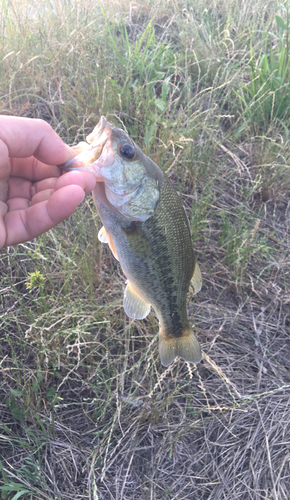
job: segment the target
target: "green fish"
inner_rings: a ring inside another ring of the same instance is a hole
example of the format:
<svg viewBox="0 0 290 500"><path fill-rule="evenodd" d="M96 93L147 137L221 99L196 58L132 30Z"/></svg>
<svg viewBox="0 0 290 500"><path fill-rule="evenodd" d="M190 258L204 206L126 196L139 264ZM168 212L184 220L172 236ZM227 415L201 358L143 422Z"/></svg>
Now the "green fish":
<svg viewBox="0 0 290 500"><path fill-rule="evenodd" d="M142 319L148 315L152 305L159 320L159 351L162 364L168 366L178 356L191 363L198 363L201 359L201 348L187 317L186 304L188 292L196 293L201 289L202 281L200 269L193 250L189 224L180 199L164 172L148 157L139 148L125 132L109 123L104 116L100 121L91 134L87 138L87 143L84 142L75 147L78 156L59 166L67 170L86 170L94 172L97 178L97 183L93 193L93 197L103 225L98 235L100 241L108 244L114 256L118 260L127 279L123 302L124 309L129 318Z"/></svg>

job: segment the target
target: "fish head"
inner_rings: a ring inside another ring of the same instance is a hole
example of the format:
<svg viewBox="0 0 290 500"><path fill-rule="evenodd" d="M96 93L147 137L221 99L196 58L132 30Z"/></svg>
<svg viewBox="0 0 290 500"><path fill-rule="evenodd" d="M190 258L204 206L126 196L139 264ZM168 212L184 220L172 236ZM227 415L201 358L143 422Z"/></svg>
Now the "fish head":
<svg viewBox="0 0 290 500"><path fill-rule="evenodd" d="M97 183L104 183L105 198L104 202L113 207L113 211L117 212L126 219L144 221L154 214L160 195L158 184L158 173L154 167L158 168L136 145L126 132L119 128L114 126L102 116L99 122L92 132L86 138L87 143L81 143L75 148L78 153L76 157L59 166L66 170L82 170L93 172L97 179Z"/></svg>

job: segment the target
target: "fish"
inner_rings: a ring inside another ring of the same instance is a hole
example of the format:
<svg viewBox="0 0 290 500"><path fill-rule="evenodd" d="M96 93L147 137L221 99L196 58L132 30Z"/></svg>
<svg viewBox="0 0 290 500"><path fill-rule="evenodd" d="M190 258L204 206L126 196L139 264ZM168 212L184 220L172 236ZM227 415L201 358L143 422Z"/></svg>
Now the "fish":
<svg viewBox="0 0 290 500"><path fill-rule="evenodd" d="M103 115L95 128L86 138L86 142L82 142L74 147L77 156L59 166L65 170L85 170L93 172L96 177L96 186L93 192L93 198L103 225L98 234L99 241L108 245L115 258L118 260L127 279L123 300L123 307L128 317L139 320L144 319L153 307L159 321L159 351L161 362L165 367L171 364L177 356L190 363L198 363L202 358L200 345L188 319L186 306L188 293L196 294L202 287L202 275L193 249L190 228L181 200L164 171L146 155L140 149L124 130L113 125Z"/></svg>

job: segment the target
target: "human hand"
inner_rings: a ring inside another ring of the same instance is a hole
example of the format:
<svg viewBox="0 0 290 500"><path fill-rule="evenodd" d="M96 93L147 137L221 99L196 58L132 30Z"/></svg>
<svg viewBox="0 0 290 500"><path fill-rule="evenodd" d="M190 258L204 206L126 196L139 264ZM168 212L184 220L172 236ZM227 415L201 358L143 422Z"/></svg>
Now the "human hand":
<svg viewBox="0 0 290 500"><path fill-rule="evenodd" d="M76 153L60 139L49 124L42 120L7 116L0 116L0 248L30 240L47 231L72 214L87 193L93 190L96 180L94 174L87 172L72 171L64 174L56 165L64 162L74 157Z"/></svg>

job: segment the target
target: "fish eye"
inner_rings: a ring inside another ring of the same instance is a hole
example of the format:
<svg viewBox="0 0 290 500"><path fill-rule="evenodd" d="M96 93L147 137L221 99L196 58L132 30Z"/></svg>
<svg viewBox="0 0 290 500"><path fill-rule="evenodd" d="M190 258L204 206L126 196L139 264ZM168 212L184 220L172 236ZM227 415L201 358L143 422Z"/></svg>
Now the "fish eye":
<svg viewBox="0 0 290 500"><path fill-rule="evenodd" d="M120 155L124 158L129 160L133 159L135 155L135 151L133 146L130 144L122 144L119 150Z"/></svg>

